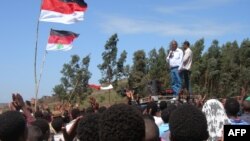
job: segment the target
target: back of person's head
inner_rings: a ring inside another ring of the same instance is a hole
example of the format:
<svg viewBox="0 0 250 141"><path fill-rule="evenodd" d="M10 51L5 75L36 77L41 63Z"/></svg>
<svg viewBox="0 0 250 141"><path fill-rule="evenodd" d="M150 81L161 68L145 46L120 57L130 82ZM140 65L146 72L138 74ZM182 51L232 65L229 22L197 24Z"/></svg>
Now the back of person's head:
<svg viewBox="0 0 250 141"><path fill-rule="evenodd" d="M228 98L225 103L225 110L227 115L230 116L237 116L237 115L240 110L240 105L238 101L236 99L232 98Z"/></svg>
<svg viewBox="0 0 250 141"><path fill-rule="evenodd" d="M77 108L75 108L71 110L71 115L72 119L76 119L79 115L80 116L81 113L79 109Z"/></svg>
<svg viewBox="0 0 250 141"><path fill-rule="evenodd" d="M169 122L169 118L171 114L177 107L176 105L172 104L170 104L167 108L162 111L161 116L162 119L164 123L168 123Z"/></svg>
<svg viewBox="0 0 250 141"><path fill-rule="evenodd" d="M64 124L63 118L59 116L60 117L56 117L52 120L51 124L53 128L57 133L61 131Z"/></svg>
<svg viewBox="0 0 250 141"><path fill-rule="evenodd" d="M36 119L43 118L43 113L39 110L35 112L34 115L34 116Z"/></svg>
<svg viewBox="0 0 250 141"><path fill-rule="evenodd" d="M156 103L154 102L149 102L147 105L147 112L153 116L155 116L158 111L158 107Z"/></svg>
<svg viewBox="0 0 250 141"><path fill-rule="evenodd" d="M131 106L124 104L116 104L107 109L101 116L100 118L99 127L100 132L99 133L100 141L141 141L144 139L145 135L145 128L144 121L142 117L142 115L138 110Z"/></svg>
<svg viewBox="0 0 250 141"><path fill-rule="evenodd" d="M159 134L159 129L158 127L153 120L144 118L145 126L145 141L160 141Z"/></svg>
<svg viewBox="0 0 250 141"><path fill-rule="evenodd" d="M28 125L28 136L27 141L43 141L43 134L40 128L39 127L30 125L29 127Z"/></svg>
<svg viewBox="0 0 250 141"><path fill-rule="evenodd" d="M100 114L98 114L92 113L94 114L89 114L85 116L85 117L80 120L77 128L77 138L81 141L99 141L99 125L98 127L99 122Z"/></svg>
<svg viewBox="0 0 250 141"><path fill-rule="evenodd" d="M50 130L49 125L47 120L43 119L38 119L34 121L31 123L31 125L39 127L41 130L43 135L43 139L46 140L48 140L50 132Z"/></svg>
<svg viewBox="0 0 250 141"><path fill-rule="evenodd" d="M23 115L20 113L16 111L8 111L0 115L0 140L3 141L25 141L27 137L27 132L26 121Z"/></svg>
<svg viewBox="0 0 250 141"><path fill-rule="evenodd" d="M43 119L48 120L46 121L51 122L52 118L52 116L50 112L46 111L44 112L43 113Z"/></svg>
<svg viewBox="0 0 250 141"><path fill-rule="evenodd" d="M185 45L189 47L190 45L189 41L185 41L184 40L183 45Z"/></svg>
<svg viewBox="0 0 250 141"><path fill-rule="evenodd" d="M201 141L205 140L209 137L207 129L207 121L205 115L196 107L192 105L188 104L184 104L180 106L176 108L176 110L171 113L169 121L170 133L170 137L172 141Z"/></svg>
<svg viewBox="0 0 250 141"><path fill-rule="evenodd" d="M90 114L90 113L94 113L95 112L93 108L94 107L88 107L85 111L85 113Z"/></svg>
<svg viewBox="0 0 250 141"><path fill-rule="evenodd" d="M161 111L167 108L167 102L166 101L162 101L159 103L159 107Z"/></svg>
<svg viewBox="0 0 250 141"><path fill-rule="evenodd" d="M102 106L98 109L98 113L102 113L108 109L104 106Z"/></svg>

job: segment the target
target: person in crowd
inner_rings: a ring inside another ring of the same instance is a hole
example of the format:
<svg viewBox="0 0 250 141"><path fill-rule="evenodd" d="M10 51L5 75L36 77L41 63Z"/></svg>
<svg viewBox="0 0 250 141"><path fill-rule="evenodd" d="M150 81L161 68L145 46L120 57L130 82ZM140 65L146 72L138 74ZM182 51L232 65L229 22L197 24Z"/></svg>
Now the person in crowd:
<svg viewBox="0 0 250 141"><path fill-rule="evenodd" d="M171 76L171 83L174 95L176 97L178 97L179 94L182 86L182 80L180 74L181 68L182 66L183 52L179 47L178 49L178 45L177 41L173 40L170 44L170 50L166 58L166 60L168 63L170 68ZM177 98L174 98L174 99L175 100Z"/></svg>
<svg viewBox="0 0 250 141"><path fill-rule="evenodd" d="M63 133L62 127L64 127L64 122L62 117L60 116L53 118L53 121L52 119L51 125L55 132L55 134L52 134L52 140L57 141L65 141L65 139Z"/></svg>
<svg viewBox="0 0 250 141"><path fill-rule="evenodd" d="M103 113L102 114L99 121L99 135L100 141L143 141L145 137L145 126L144 121L142 115L138 110L133 107L129 105L123 104L115 104L110 107Z"/></svg>
<svg viewBox="0 0 250 141"><path fill-rule="evenodd" d="M192 61L193 54L191 49L190 48L190 43L188 41L184 41L183 46L184 51L184 55L182 60L181 71L182 78L184 79L184 88L188 90L190 96L191 94L192 96L192 92L190 80L191 69Z"/></svg>
<svg viewBox="0 0 250 141"><path fill-rule="evenodd" d="M159 132L158 126L157 126L153 120L146 118L144 118L145 128L145 141L160 141Z"/></svg>
<svg viewBox="0 0 250 141"><path fill-rule="evenodd" d="M147 110L146 108L147 114L148 114L153 116L154 118L154 120L156 124L158 127L162 124L163 124L163 121L161 117L160 116L160 111L157 105L153 100L151 103L150 101L147 105Z"/></svg>
<svg viewBox="0 0 250 141"><path fill-rule="evenodd" d="M25 119L23 115L20 112L16 111L7 111L0 115L0 140L3 141L26 141L27 137L28 130L26 124L27 124Z"/></svg>
<svg viewBox="0 0 250 141"><path fill-rule="evenodd" d="M167 108L162 111L161 116L162 119L164 123L163 124L159 126L159 130L160 136L161 137L163 141L169 141L169 133L170 135L169 126L169 118L171 114L177 107L176 105L172 104L170 104Z"/></svg>
<svg viewBox="0 0 250 141"><path fill-rule="evenodd" d="M160 101L159 106L160 111L162 111L167 108L167 102L165 101Z"/></svg>
<svg viewBox="0 0 250 141"><path fill-rule="evenodd" d="M50 130L48 121L44 119L37 119L31 123L31 125L36 126L40 128L42 132L43 138L44 141L48 141L50 134Z"/></svg>
<svg viewBox="0 0 250 141"><path fill-rule="evenodd" d="M225 103L225 107L226 113L229 119L229 124L234 125L248 125L248 123L241 119L240 118L238 115L238 114L240 110L240 105L238 101L236 99L232 98L228 98Z"/></svg>
<svg viewBox="0 0 250 141"><path fill-rule="evenodd" d="M99 112L97 113L102 113L108 109L104 106L101 106L97 111Z"/></svg>
<svg viewBox="0 0 250 141"><path fill-rule="evenodd" d="M77 127L77 133L76 138L80 140L78 141L99 141L99 125L98 127L99 122L100 114L95 113L93 114L89 114L87 115L79 121L79 123Z"/></svg>
<svg viewBox="0 0 250 141"><path fill-rule="evenodd" d="M250 125L250 96L248 97L244 100L242 105L243 109L243 113L240 118L245 121Z"/></svg>
<svg viewBox="0 0 250 141"><path fill-rule="evenodd" d="M208 136L207 125L207 121L205 115L196 107L192 105L188 104L184 104L180 106L179 105L176 110L172 112L169 120L170 136L170 140L173 141L203 141L208 139L209 135Z"/></svg>
<svg viewBox="0 0 250 141"><path fill-rule="evenodd" d="M223 134L223 129L224 125L228 124L228 118L225 111L223 104L218 100L216 99L211 99L206 101L202 108L202 111L205 115L207 120L209 136L208 141L216 141L222 138Z"/></svg>
<svg viewBox="0 0 250 141"><path fill-rule="evenodd" d="M95 111L93 107L88 107L85 112L88 114L94 113Z"/></svg>
<svg viewBox="0 0 250 141"><path fill-rule="evenodd" d="M29 127L28 125L28 134L27 141L43 141L43 134L40 128L39 127L30 125Z"/></svg>

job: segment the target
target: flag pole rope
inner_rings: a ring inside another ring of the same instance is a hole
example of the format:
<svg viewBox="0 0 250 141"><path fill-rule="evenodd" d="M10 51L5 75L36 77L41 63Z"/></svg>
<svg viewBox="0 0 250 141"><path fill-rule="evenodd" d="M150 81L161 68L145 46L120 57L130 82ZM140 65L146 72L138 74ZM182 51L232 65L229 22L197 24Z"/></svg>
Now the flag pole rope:
<svg viewBox="0 0 250 141"><path fill-rule="evenodd" d="M35 87L35 110L36 112L37 102L38 90L37 75L37 52L38 44L39 30L39 23L40 25L39 17L38 18L36 30L36 39L35 46L34 65L34 73ZM41 12L42 2L40 4L40 8L39 15L40 17Z"/></svg>

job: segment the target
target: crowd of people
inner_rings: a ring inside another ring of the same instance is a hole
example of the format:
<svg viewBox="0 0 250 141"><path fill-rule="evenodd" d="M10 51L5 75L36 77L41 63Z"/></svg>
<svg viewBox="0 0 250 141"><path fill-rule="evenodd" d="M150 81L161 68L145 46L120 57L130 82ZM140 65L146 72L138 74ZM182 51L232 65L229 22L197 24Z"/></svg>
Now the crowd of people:
<svg viewBox="0 0 250 141"><path fill-rule="evenodd" d="M131 105L123 103L119 104L115 104L109 107L100 107L97 101L93 98L90 99L90 106L85 109L80 109L79 107L58 105L51 109L47 106L35 109L29 102L25 102L20 94L13 94L13 100L10 104L10 110L3 112L0 116L0 140L3 141L202 141L207 140L214 141L223 140L223 125L231 124L232 125L250 125L250 97L245 96L241 101L234 98L229 98L222 101L215 99L209 99L199 103L192 101L181 102L175 101L164 101L158 102L152 101L143 106L137 104Z"/></svg>
<svg viewBox="0 0 250 141"><path fill-rule="evenodd" d="M81 110L79 106L65 105L55 105L53 109L50 109L49 106L40 106L36 107L28 101L25 102L20 94L12 94L12 101L9 106L9 110L0 114L0 141L206 141L223 141L223 129L224 125L250 125L250 96L242 96L241 98L213 99L206 99L206 96L202 97L191 98L192 92L190 81L190 71L192 63L192 53L189 42L185 41L183 44L184 51L179 49L176 41L170 43L170 49L166 59L169 65L171 74L172 87L174 98L170 100L155 101L153 98L149 97L149 101L145 104L140 104L139 100L132 100L135 99L132 91L126 91L126 95L128 99L128 103L115 104L107 107L103 106L100 107L98 103L94 98L90 98L90 107ZM182 99L181 88L187 89L188 97Z"/></svg>

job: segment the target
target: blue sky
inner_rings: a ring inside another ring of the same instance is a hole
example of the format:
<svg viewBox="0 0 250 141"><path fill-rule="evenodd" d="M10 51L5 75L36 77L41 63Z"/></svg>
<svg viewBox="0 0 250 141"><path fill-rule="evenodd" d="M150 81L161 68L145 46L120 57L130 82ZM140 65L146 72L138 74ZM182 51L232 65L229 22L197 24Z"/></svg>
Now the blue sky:
<svg viewBox="0 0 250 141"><path fill-rule="evenodd" d="M60 83L62 65L70 61L70 56L76 54L83 57L91 53L90 71L93 73L89 83L97 83L101 76L100 70L96 66L102 62L101 52L103 52L105 43L112 34L117 33L120 40L118 44L118 52L125 50L128 52L127 64L131 64L134 51L142 49L148 52L154 48L158 49L162 46L167 49L170 41L174 39L181 43L185 40L189 40L192 44L197 40L201 38L205 38L206 47L209 47L213 39L218 39L221 44L230 41L236 40L240 42L245 39L250 37L250 20L249 11L250 0L177 0L173 1L159 0L154 1L150 0L86 0L88 4L88 9L85 15L85 20L76 24L66 25L53 23L41 22L40 26L38 50L38 71L39 73L44 50L47 43L50 28L61 30L69 30L80 34L79 38L75 40L74 44L75 48L67 52L49 52L46 59L46 62L40 86L39 97L46 95L51 95L52 89L55 85ZM33 66L34 60L34 51L36 35L36 26L39 15L40 0L11 1L1 1L0 17L1 21L0 32L1 30L1 40L0 63L1 67L0 80L0 102L9 102L11 99L11 93L16 92L21 93L26 100L34 96L34 70Z"/></svg>

